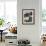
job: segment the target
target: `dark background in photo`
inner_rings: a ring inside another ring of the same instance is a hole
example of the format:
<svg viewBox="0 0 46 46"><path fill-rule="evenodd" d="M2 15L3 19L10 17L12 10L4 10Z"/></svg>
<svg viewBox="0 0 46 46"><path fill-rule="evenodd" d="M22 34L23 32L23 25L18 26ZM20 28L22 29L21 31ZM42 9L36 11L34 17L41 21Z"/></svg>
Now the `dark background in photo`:
<svg viewBox="0 0 46 46"><path fill-rule="evenodd" d="M24 16L24 17L28 17L29 15L29 13L25 13Z"/></svg>
<svg viewBox="0 0 46 46"><path fill-rule="evenodd" d="M29 15L32 15L32 12L30 12Z"/></svg>
<svg viewBox="0 0 46 46"><path fill-rule="evenodd" d="M32 15L32 12L28 13L26 13L25 12L24 17L30 17L28 16Z"/></svg>

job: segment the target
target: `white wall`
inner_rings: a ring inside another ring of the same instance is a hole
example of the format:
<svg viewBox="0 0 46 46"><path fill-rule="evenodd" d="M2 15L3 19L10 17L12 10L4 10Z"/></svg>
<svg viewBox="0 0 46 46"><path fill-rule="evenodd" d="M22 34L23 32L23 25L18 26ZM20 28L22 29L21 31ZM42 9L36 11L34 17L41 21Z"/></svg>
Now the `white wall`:
<svg viewBox="0 0 46 46"><path fill-rule="evenodd" d="M31 43L40 43L40 39L41 29L40 30L41 26L41 13L40 15L41 11L41 5L42 7L41 2L43 1L39 0L18 0L17 3L18 3L17 6L17 16L18 20L17 18L18 28L18 39L29 39ZM22 22L22 9L35 9L35 24L33 25L23 25Z"/></svg>

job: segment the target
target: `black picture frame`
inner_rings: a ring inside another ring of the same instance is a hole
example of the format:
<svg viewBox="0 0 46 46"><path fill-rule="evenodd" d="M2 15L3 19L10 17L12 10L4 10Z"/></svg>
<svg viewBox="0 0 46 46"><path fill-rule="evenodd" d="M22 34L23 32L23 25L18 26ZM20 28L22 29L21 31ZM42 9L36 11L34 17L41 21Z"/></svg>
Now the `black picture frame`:
<svg viewBox="0 0 46 46"><path fill-rule="evenodd" d="M31 25L35 24L35 9L22 9L22 24L25 25Z"/></svg>

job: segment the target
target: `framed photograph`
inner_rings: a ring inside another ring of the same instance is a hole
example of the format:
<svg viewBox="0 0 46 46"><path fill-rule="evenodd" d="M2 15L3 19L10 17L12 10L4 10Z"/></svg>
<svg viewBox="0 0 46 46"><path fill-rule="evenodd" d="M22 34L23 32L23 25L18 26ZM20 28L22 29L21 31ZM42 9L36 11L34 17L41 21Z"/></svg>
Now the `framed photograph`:
<svg viewBox="0 0 46 46"><path fill-rule="evenodd" d="M27 25L35 24L35 9L22 9L22 24Z"/></svg>

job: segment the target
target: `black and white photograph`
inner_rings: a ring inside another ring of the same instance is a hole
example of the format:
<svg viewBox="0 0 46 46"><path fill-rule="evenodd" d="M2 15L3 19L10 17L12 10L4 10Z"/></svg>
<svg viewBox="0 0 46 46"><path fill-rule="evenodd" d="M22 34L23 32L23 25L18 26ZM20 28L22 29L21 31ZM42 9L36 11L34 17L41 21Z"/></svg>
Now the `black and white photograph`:
<svg viewBox="0 0 46 46"><path fill-rule="evenodd" d="M30 24L34 24L35 22L35 9L22 9L22 24L26 25Z"/></svg>

